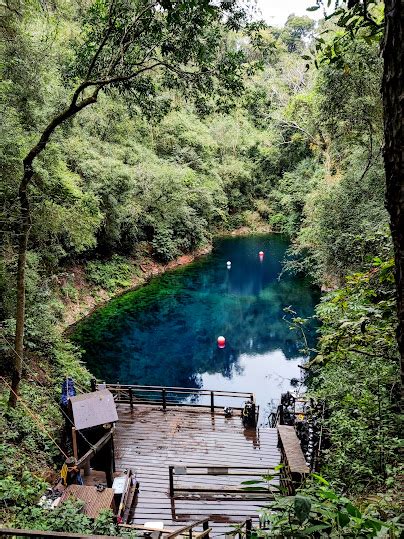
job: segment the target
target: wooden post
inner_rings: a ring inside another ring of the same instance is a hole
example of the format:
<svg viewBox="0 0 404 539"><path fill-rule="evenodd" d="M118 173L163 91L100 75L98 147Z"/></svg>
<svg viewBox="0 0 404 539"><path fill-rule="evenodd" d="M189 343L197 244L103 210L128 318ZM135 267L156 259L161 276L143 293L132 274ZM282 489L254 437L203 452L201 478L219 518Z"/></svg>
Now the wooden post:
<svg viewBox="0 0 404 539"><path fill-rule="evenodd" d="M133 411L133 393L132 388L129 388L129 394L130 406L132 413Z"/></svg>
<svg viewBox="0 0 404 539"><path fill-rule="evenodd" d="M162 396L163 410L166 411L167 402L166 401L166 390L164 387L162 390Z"/></svg>
<svg viewBox="0 0 404 539"><path fill-rule="evenodd" d="M115 454L115 447L114 442L114 438L111 434L111 446L112 464L112 469L115 474L116 471Z"/></svg>
<svg viewBox="0 0 404 539"><path fill-rule="evenodd" d="M250 539L251 538L252 524L252 519L250 518L248 519L246 519L246 539Z"/></svg>
<svg viewBox="0 0 404 539"><path fill-rule="evenodd" d="M75 427L72 427L72 437L73 453L74 457L78 462L78 453L77 436L77 432Z"/></svg>
<svg viewBox="0 0 404 539"><path fill-rule="evenodd" d="M284 424L284 411L283 406L281 403L279 406L279 424L282 425Z"/></svg>
<svg viewBox="0 0 404 539"><path fill-rule="evenodd" d="M107 486L109 488L111 488L113 483L114 463L113 446L112 437L107 444L107 455L106 470L105 470Z"/></svg>
<svg viewBox="0 0 404 539"><path fill-rule="evenodd" d="M174 496L174 481L173 474L174 466L170 465L169 468L169 487L170 497L173 498Z"/></svg>
<svg viewBox="0 0 404 539"><path fill-rule="evenodd" d="M203 531L205 531L209 529L209 522L207 519L203 524ZM209 539L209 534L208 532L205 536L206 539Z"/></svg>
<svg viewBox="0 0 404 539"><path fill-rule="evenodd" d="M85 476L89 476L91 472L90 463L90 459L87 459L84 463L84 474Z"/></svg>
<svg viewBox="0 0 404 539"><path fill-rule="evenodd" d="M212 390L210 394L211 406L210 404L211 408L211 413L214 414L214 393Z"/></svg>
<svg viewBox="0 0 404 539"><path fill-rule="evenodd" d="M257 423L256 412L256 406L255 402L252 402L252 413L251 411L253 425L252 426L256 427Z"/></svg>

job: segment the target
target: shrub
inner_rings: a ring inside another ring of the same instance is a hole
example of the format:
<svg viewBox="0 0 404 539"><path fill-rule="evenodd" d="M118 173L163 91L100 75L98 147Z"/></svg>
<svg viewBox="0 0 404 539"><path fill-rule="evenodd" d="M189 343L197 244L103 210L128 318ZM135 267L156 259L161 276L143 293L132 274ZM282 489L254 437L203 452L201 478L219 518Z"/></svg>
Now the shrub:
<svg viewBox="0 0 404 539"><path fill-rule="evenodd" d="M115 254L110 261L94 261L87 263L86 270L87 279L91 282L111 292L115 291L118 288L124 288L130 286L131 282L131 278L134 274L134 270L128 260Z"/></svg>

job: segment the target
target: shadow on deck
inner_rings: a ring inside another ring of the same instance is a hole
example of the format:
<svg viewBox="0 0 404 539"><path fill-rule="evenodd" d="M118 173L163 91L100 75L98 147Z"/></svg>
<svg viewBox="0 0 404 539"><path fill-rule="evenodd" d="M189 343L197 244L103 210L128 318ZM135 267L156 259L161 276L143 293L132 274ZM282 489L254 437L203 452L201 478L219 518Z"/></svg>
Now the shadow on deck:
<svg viewBox="0 0 404 539"><path fill-rule="evenodd" d="M165 528L175 529L189 522L208 517L213 535L219 535L232 528L231 523L239 523L250 517L257 522L260 507L267 505L270 498L268 494L241 491L241 481L257 478L272 471L280 462L280 454L277 445L277 430L270 428L244 428L239 412L228 419L221 410L212 414L209 407L196 408L192 406L170 407L165 411L159 406L135 405L132 411L130 405L119 403L117 407L119 419L115 435L115 456L117 471L132 469L140 486L132 511L131 523L141 525L147 522L163 522ZM171 488L169 474L170 465L173 473Z"/></svg>

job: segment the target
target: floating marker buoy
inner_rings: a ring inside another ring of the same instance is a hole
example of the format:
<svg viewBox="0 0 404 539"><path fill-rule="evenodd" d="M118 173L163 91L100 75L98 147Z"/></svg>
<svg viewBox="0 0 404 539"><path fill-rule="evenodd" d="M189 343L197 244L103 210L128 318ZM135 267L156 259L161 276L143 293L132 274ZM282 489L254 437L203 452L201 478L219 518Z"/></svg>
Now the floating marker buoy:
<svg viewBox="0 0 404 539"><path fill-rule="evenodd" d="M262 251L260 251L259 254L260 257L263 257L264 256L264 252Z"/></svg>
<svg viewBox="0 0 404 539"><path fill-rule="evenodd" d="M219 336L217 340L218 347L222 349L225 347L226 340L224 336Z"/></svg>
<svg viewBox="0 0 404 539"><path fill-rule="evenodd" d="M226 264L229 269L231 266L231 261L227 261L227 262Z"/></svg>

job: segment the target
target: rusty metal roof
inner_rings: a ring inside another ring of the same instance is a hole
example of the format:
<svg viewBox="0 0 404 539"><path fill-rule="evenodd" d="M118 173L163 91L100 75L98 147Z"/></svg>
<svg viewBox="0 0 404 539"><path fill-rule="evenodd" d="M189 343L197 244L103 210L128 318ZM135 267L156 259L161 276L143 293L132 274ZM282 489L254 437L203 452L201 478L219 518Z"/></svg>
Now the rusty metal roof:
<svg viewBox="0 0 404 539"><path fill-rule="evenodd" d="M69 485L62 495L60 503L62 503L71 497L84 501L84 513L91 518L97 518L99 514L102 510L109 509L113 507L114 491L112 488L107 488L100 492L99 492L95 486Z"/></svg>
<svg viewBox="0 0 404 539"><path fill-rule="evenodd" d="M113 396L109 390L102 390L89 393L81 394L70 398L73 414L75 428L80 430L108 423L116 422L118 418L116 407Z"/></svg>

